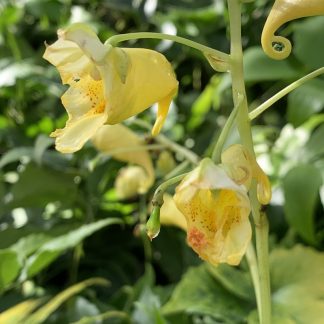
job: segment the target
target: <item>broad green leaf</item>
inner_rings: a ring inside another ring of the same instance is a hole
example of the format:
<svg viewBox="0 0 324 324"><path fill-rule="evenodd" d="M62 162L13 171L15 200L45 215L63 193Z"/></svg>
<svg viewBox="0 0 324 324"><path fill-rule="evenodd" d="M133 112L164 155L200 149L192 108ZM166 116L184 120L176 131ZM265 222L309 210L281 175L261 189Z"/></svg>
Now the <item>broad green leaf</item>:
<svg viewBox="0 0 324 324"><path fill-rule="evenodd" d="M142 292L138 301L135 302L135 309L132 317L135 324L149 324L153 323L158 324L167 324L161 313L161 305L159 297L155 294L153 292L149 286L146 286Z"/></svg>
<svg viewBox="0 0 324 324"><path fill-rule="evenodd" d="M228 291L214 279L208 271L205 264L189 269L182 279L176 287L170 299L162 309L164 314L168 315L173 313L182 312L193 314L209 315L226 323L240 323L250 310L249 304L242 300L236 297Z"/></svg>
<svg viewBox="0 0 324 324"><path fill-rule="evenodd" d="M103 320L104 322L103 323L108 323L108 320L119 319L124 320L126 321L121 323L132 323L129 318L129 316L126 312L118 311L111 310L104 313L102 313L92 317L88 316L84 317L78 321L71 323L72 324L93 324L102 323Z"/></svg>
<svg viewBox="0 0 324 324"><path fill-rule="evenodd" d="M0 168L2 168L8 164L13 162L20 161L22 157L31 157L33 152L32 148L28 147L19 147L10 150L3 155L0 160Z"/></svg>
<svg viewBox="0 0 324 324"><path fill-rule="evenodd" d="M34 300L27 300L16 305L6 310L0 314L0 323L9 324L15 324L24 323L25 319L28 317L31 312L41 304L43 300L41 299L36 299Z"/></svg>
<svg viewBox="0 0 324 324"><path fill-rule="evenodd" d="M323 36L324 22L324 17L322 16L308 18L302 21L294 24L294 41L293 52L298 59L307 67L310 69L315 69L319 68L323 66L324 48Z"/></svg>
<svg viewBox="0 0 324 324"><path fill-rule="evenodd" d="M284 208L287 221L297 232L303 239L309 243L314 244L316 243L314 214L319 195L319 189L322 183L322 179L320 171L312 165L300 165L295 167L288 172L283 179L283 185L285 200Z"/></svg>
<svg viewBox="0 0 324 324"><path fill-rule="evenodd" d="M38 136L35 142L34 153L34 159L37 164L41 164L42 160L43 153L45 152L48 147L54 143L54 140L51 138L42 134Z"/></svg>
<svg viewBox="0 0 324 324"><path fill-rule="evenodd" d="M0 250L0 291L2 290L15 280L15 279L18 275L20 271L21 266L21 262L19 258L17 253L15 251L8 249L2 249L4 250Z"/></svg>
<svg viewBox="0 0 324 324"><path fill-rule="evenodd" d="M320 279L324 277L324 253L318 252L314 249L298 245L291 249L277 249L273 251L270 256L270 264L273 294L273 301L274 305L289 315L289 319L295 323L301 324L318 323L323 323L324 305L324 282Z"/></svg>
<svg viewBox="0 0 324 324"><path fill-rule="evenodd" d="M114 224L122 224L122 220L117 218L109 218L92 223L88 224L82 226L77 229L73 230L68 233L57 237L47 242L43 245L28 259L27 264L27 272L30 277L36 274L56 259L60 254L64 252L68 249L74 247L87 237L99 230L107 226Z"/></svg>
<svg viewBox="0 0 324 324"><path fill-rule="evenodd" d="M320 79L315 79L303 85L292 92L288 96L288 106L287 115L288 121L296 127L303 123L310 117L316 113L321 111L324 106L324 81Z"/></svg>
<svg viewBox="0 0 324 324"><path fill-rule="evenodd" d="M261 47L249 47L244 53L244 66L245 80L248 82L266 81L279 80L284 80L297 78L300 74L300 71L296 70L289 62L289 60L285 60L279 61L273 60L266 55L263 51Z"/></svg>
<svg viewBox="0 0 324 324"><path fill-rule="evenodd" d="M60 201L62 203L67 203L72 201L76 198L77 188L74 179L74 175L63 173L44 166L37 166L33 163L29 163L21 174L18 181L12 187L12 200L8 204L8 208L25 207L41 207L50 202Z"/></svg>
<svg viewBox="0 0 324 324"><path fill-rule="evenodd" d="M225 288L234 295L247 301L253 301L255 297L254 296L254 292L252 283L251 278L249 273L238 269L236 267L230 266L226 264L222 264L216 267L211 265L207 264L207 268L211 275Z"/></svg>
<svg viewBox="0 0 324 324"><path fill-rule="evenodd" d="M6 59L2 59L0 62L1 71L0 69L0 87L12 86L16 84L17 79L24 78L33 75L37 74L41 75L44 71L42 67L35 65L32 63L27 61L17 62L12 62Z"/></svg>
<svg viewBox="0 0 324 324"><path fill-rule="evenodd" d="M191 116L188 122L188 126L190 130L192 130L200 125L204 120L207 114L213 106L217 109L219 107L220 101L219 86L221 82L222 78L217 76L212 78L210 82L201 93L195 101L192 106L191 112Z"/></svg>
<svg viewBox="0 0 324 324"><path fill-rule="evenodd" d="M306 144L304 148L304 151L306 155L309 159L314 159L319 158L319 157L324 155L324 147L323 143L324 135L324 124L320 126L314 131L309 140Z"/></svg>
<svg viewBox="0 0 324 324"><path fill-rule="evenodd" d="M50 315L67 300L73 296L73 295L77 294L86 288L90 286L95 285L108 286L109 282L102 278L91 278L84 281L74 285L66 289L62 292L58 294L54 297L47 303L39 309L37 311L24 321L24 324L38 324L43 323L48 317Z"/></svg>

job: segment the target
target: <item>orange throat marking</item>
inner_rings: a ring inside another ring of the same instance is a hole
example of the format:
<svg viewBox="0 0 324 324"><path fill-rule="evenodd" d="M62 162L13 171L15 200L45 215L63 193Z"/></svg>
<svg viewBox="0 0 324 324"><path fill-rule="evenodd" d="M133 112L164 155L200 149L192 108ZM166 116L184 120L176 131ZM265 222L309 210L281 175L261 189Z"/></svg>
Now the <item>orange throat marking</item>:
<svg viewBox="0 0 324 324"><path fill-rule="evenodd" d="M188 231L188 237L187 235L188 243L196 250L200 250L200 249L205 247L207 243L207 241L205 237L205 234L196 228L194 227Z"/></svg>

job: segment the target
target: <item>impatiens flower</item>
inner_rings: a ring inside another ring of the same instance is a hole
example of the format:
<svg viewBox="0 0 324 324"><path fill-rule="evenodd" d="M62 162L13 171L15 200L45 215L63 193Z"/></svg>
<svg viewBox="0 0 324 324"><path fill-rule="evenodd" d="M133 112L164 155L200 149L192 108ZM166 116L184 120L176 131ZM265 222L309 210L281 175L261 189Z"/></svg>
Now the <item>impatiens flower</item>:
<svg viewBox="0 0 324 324"><path fill-rule="evenodd" d="M264 205L268 204L270 202L272 194L271 189L271 185L268 178L259 165L255 159L243 145L238 144L234 144L229 147L222 153L221 157L221 161L228 174L235 183L246 186L245 187L247 191L250 187L253 177L257 182L257 197L260 203Z"/></svg>
<svg viewBox="0 0 324 324"><path fill-rule="evenodd" d="M85 142L94 135L98 128L104 124L116 124L132 116L141 112L157 102L158 106L157 119L152 132L155 136L160 130L166 117L171 101L178 89L178 84L170 64L162 54L152 50L136 48L115 48L108 44L102 44L97 36L91 28L83 24L75 24L64 30L58 30L58 39L54 44L47 46L43 57L58 68L63 83L70 86L62 97L62 102L68 114L68 120L65 127L52 133L51 137L56 137L56 149L64 153L70 153L81 149Z"/></svg>
<svg viewBox="0 0 324 324"><path fill-rule="evenodd" d="M174 200L179 211L183 214L187 222L187 239L188 243L199 256L203 259L214 265L221 263L227 263L231 265L237 265L241 260L251 239L251 226L249 221L250 205L248 196L244 187L237 184L230 178L222 167L216 165L209 159L204 159L197 168L196 168L185 177L176 189Z"/></svg>
<svg viewBox="0 0 324 324"><path fill-rule="evenodd" d="M274 59L278 59L279 60L288 57L291 51L291 44L289 40L284 37L275 35L275 32L284 24L289 21L308 16L323 15L324 13L324 0L276 0L271 10L264 27L261 38L262 47L267 55Z"/></svg>
<svg viewBox="0 0 324 324"><path fill-rule="evenodd" d="M155 178L152 160L149 153L145 149L144 142L142 138L125 126L121 124L101 126L91 139L95 147L101 152L112 155L117 160L137 165L138 166L125 169L120 173L116 181L117 187L120 188L127 186L127 180L132 181L132 187L137 183L138 187L134 189L129 190L133 195L146 192L152 185ZM129 194L121 194L119 198L128 198ZM121 192L126 190L124 188L118 191Z"/></svg>

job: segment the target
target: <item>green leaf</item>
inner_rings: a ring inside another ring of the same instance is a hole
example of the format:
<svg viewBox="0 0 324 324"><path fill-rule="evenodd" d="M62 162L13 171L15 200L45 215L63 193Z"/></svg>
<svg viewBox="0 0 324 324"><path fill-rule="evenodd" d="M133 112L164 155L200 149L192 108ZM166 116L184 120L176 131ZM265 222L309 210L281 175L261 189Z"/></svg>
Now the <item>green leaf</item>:
<svg viewBox="0 0 324 324"><path fill-rule="evenodd" d="M42 134L38 136L35 142L34 153L34 159L37 164L41 164L42 160L42 157L47 148L53 144L54 142L55 141L51 138Z"/></svg>
<svg viewBox="0 0 324 324"><path fill-rule="evenodd" d="M38 310L28 318L24 322L24 324L38 324L43 323L48 317L50 315L63 303L74 295L80 292L89 286L94 285L108 286L109 282L102 278L91 278L84 281L74 285L65 290L54 297L47 303Z"/></svg>
<svg viewBox="0 0 324 324"><path fill-rule="evenodd" d="M310 117L316 113L321 111L324 106L324 81L320 79L315 79L303 85L292 92L288 96L288 106L287 115L288 121L296 127L300 125L306 121Z"/></svg>
<svg viewBox="0 0 324 324"><path fill-rule="evenodd" d="M323 66L324 48L323 35L324 23L324 19L323 15L318 17L312 17L300 22L294 24L294 43L293 52L298 59L307 67L310 69L315 69L319 68Z"/></svg>
<svg viewBox="0 0 324 324"><path fill-rule="evenodd" d="M29 163L20 175L18 182L12 186L12 200L8 203L7 207L11 208L22 207L41 207L50 202L60 201L62 203L67 203L72 201L76 198L77 188L74 179L74 175L67 174L42 166L37 166L33 163Z"/></svg>
<svg viewBox="0 0 324 324"><path fill-rule="evenodd" d="M8 249L3 249L5 250L0 250L0 291L7 287L9 284L13 282L18 275L20 271L21 265L21 263L16 252L12 250Z"/></svg>
<svg viewBox="0 0 324 324"><path fill-rule="evenodd" d="M211 275L225 288L234 295L247 301L253 302L255 296L250 274L248 272L244 272L235 267L226 264L222 264L216 267L211 265L207 264L207 268Z"/></svg>
<svg viewBox="0 0 324 324"><path fill-rule="evenodd" d="M324 311L324 282L320 279L324 277L324 254L310 248L298 245L291 249L277 249L273 251L270 256L270 264L273 294L274 310L284 312L286 318L291 320L291 323L307 324L312 323L322 323Z"/></svg>
<svg viewBox="0 0 324 324"><path fill-rule="evenodd" d="M68 249L74 247L87 237L99 230L107 226L114 224L122 224L122 220L117 218L109 218L92 223L84 225L66 234L57 237L47 242L38 249L35 254L30 257L27 262L27 272L30 277L36 274L56 259L57 257Z"/></svg>
<svg viewBox="0 0 324 324"><path fill-rule="evenodd" d="M230 293L211 276L206 267L203 263L201 266L189 269L182 279L176 287L171 297L171 298L163 308L163 313L167 315L172 313L183 312L193 314L209 315L226 323L239 323L246 316L250 309L249 304Z"/></svg>
<svg viewBox="0 0 324 324"><path fill-rule="evenodd" d="M0 160L0 168L2 168L8 164L13 162L20 161L21 158L25 156L27 157L31 157L33 152L32 148L28 147L19 147L10 150L4 154Z"/></svg>
<svg viewBox="0 0 324 324"><path fill-rule="evenodd" d="M263 51L261 47L249 47L244 53L244 66L245 80L248 82L266 81L279 80L284 80L297 78L300 74L300 71L296 70L289 62L289 60L285 60L279 61L273 60L266 55Z"/></svg>
<svg viewBox="0 0 324 324"><path fill-rule="evenodd" d="M25 323L24 322L25 320L34 309L39 306L42 301L42 299L37 299L33 300L27 300L16 305L6 310L0 314L0 323L13 324Z"/></svg>
<svg viewBox="0 0 324 324"><path fill-rule="evenodd" d="M314 213L319 194L319 189L322 183L322 179L320 171L312 165L299 165L288 172L283 179L283 186L285 198L285 203L284 208L287 221L297 232L304 240L311 244L316 244Z"/></svg>
<svg viewBox="0 0 324 324"><path fill-rule="evenodd" d="M304 151L308 159L314 159L318 158L323 155L324 155L324 147L323 143L324 133L324 124L320 126L315 130L306 144L304 148Z"/></svg>

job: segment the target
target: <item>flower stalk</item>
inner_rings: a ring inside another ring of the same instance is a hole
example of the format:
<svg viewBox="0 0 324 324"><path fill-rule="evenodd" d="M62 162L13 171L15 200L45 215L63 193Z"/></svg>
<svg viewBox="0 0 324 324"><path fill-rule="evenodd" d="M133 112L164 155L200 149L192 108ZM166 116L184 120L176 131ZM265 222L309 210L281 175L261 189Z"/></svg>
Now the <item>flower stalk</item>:
<svg viewBox="0 0 324 324"><path fill-rule="evenodd" d="M237 124L242 144L248 149L250 154L255 158L250 121L248 113L248 106L246 98L243 70L243 58L241 34L241 4L239 0L228 0L228 6L230 22L231 48L231 72L233 98L235 106L240 106L237 117ZM271 324L271 299L269 279L268 252L268 228L265 214L261 217L260 211L261 207L257 197L257 192L256 181L252 181L252 184L249 193L251 204L253 217L255 225L257 253L258 267L259 275L258 273L260 288L260 307L259 311L261 324ZM240 97L244 96L243 102L240 105Z"/></svg>

